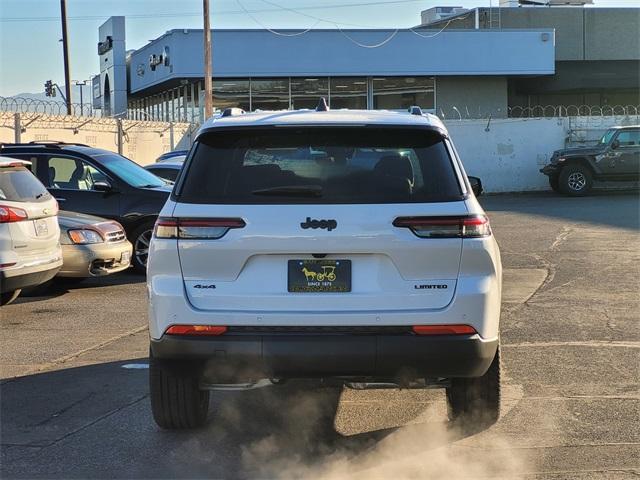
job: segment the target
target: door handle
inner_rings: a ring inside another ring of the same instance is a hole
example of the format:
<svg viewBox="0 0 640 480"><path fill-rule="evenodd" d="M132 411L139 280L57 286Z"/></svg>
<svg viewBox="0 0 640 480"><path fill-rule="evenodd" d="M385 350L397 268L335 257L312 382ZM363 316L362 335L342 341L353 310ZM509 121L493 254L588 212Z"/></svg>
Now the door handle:
<svg viewBox="0 0 640 480"><path fill-rule="evenodd" d="M66 201L66 198L57 197L53 197L59 202L63 202Z"/></svg>

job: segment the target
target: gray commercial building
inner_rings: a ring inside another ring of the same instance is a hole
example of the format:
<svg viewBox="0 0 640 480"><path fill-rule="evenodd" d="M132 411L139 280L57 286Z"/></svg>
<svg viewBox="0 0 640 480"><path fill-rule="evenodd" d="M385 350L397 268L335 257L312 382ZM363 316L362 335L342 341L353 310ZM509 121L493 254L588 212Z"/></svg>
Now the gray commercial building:
<svg viewBox="0 0 640 480"><path fill-rule="evenodd" d="M320 96L327 98L331 108L400 109L416 105L445 117L507 117L515 107L537 104L593 104L638 105L638 42L638 24L630 20L640 9L555 8L504 8L465 10L425 11L422 18L431 23L408 29L347 30L339 29L314 29L309 31L236 29L212 31L213 81L213 108L240 107L246 110L266 110L315 107ZM203 102L203 30L181 29L170 30L137 50L125 50L124 17L111 17L100 29L99 48L100 74L93 79L94 106L103 109L103 114L170 121L201 121ZM600 18L619 18L623 28L616 41L607 40L608 48L604 44ZM496 25L496 9L500 12L500 24Z"/></svg>
<svg viewBox="0 0 640 480"><path fill-rule="evenodd" d="M592 8L551 6L553 7L510 7L480 8L471 10L459 9L451 14L438 15L438 9L431 9L423 12L421 29L450 28L472 30L529 29L553 29L555 33L555 73L551 75L536 75L504 78L508 104L514 111L523 111L516 107L549 106L563 106L568 108L578 106L606 108L616 106L632 106L640 109L640 8Z"/></svg>

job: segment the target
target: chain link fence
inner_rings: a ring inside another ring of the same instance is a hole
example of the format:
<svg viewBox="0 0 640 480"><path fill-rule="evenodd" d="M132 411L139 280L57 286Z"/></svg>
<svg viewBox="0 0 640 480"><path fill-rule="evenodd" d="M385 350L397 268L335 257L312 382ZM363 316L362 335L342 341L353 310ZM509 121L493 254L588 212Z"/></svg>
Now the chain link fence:
<svg viewBox="0 0 640 480"><path fill-rule="evenodd" d="M92 110L90 105L73 104L73 112L85 115L66 115L66 105L60 102L36 100L19 97L0 97L0 141L5 143L52 140L86 144L118 152L142 164L150 163L160 154L170 150L189 147L198 128L199 123L171 122L101 117L99 110ZM447 112L439 110L438 114L451 128L459 122L483 122L485 132L489 132L497 121L529 121L533 119L556 119L564 125L565 135L565 146L580 146L595 143L610 126L640 124L640 106L626 105L596 107L587 105L564 106L538 106L528 107L510 107L507 112L474 113L467 107L453 107Z"/></svg>
<svg viewBox="0 0 640 480"><path fill-rule="evenodd" d="M53 141L84 144L117 152L143 165L154 162L160 154L176 149L188 149L191 144L199 125L186 123L146 121L87 116L59 115L35 112L14 112L0 111L0 143L19 143Z"/></svg>

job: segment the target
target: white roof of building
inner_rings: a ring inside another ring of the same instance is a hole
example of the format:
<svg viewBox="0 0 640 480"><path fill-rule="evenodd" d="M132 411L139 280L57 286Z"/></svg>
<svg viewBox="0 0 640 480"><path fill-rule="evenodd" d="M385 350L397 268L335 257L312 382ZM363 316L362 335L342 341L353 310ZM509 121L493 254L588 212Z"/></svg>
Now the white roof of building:
<svg viewBox="0 0 640 480"><path fill-rule="evenodd" d="M209 119L202 126L202 130L214 127L222 127L271 126L278 125L295 126L302 125L306 126L317 125L395 125L418 126L433 126L445 130L444 125L437 116L431 114L415 115L405 111L369 110L351 110L345 109L324 111L306 110L260 111L249 113L231 115L224 117L217 115Z"/></svg>

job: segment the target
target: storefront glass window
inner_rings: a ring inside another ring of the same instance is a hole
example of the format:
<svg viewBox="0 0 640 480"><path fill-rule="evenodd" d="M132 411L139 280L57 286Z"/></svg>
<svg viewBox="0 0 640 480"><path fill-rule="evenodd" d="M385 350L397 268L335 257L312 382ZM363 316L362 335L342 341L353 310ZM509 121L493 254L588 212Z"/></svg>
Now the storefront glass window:
<svg viewBox="0 0 640 480"><path fill-rule="evenodd" d="M289 79L253 79L251 84L252 110L280 110L289 108Z"/></svg>
<svg viewBox="0 0 640 480"><path fill-rule="evenodd" d="M330 108L335 109L347 108L350 109L367 109L367 79L363 77L362 78L346 77L333 77L330 81L331 90L330 99Z"/></svg>
<svg viewBox="0 0 640 480"><path fill-rule="evenodd" d="M291 78L291 86L292 108L295 109L301 109L305 108L314 109L317 107L320 97L324 97L328 99L328 80L327 76L322 78Z"/></svg>
<svg viewBox="0 0 640 480"><path fill-rule="evenodd" d="M249 79L220 79L213 81L213 107L217 110L224 110L225 108L236 107L249 111L250 107L249 96Z"/></svg>

